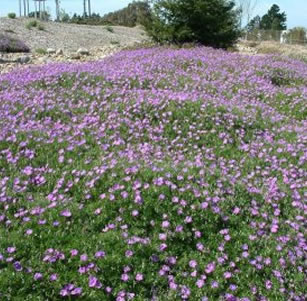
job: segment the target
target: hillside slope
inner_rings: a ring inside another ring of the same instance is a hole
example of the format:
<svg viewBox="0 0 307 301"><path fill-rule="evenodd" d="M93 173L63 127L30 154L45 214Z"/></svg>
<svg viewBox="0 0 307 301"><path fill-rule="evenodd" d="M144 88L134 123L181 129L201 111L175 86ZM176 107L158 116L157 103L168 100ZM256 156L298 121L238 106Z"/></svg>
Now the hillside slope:
<svg viewBox="0 0 307 301"><path fill-rule="evenodd" d="M112 44L131 45L138 42L142 42L146 37L145 33L140 27L130 28L119 26L115 26L111 29L105 26L94 26L58 23L52 22L41 22L46 30L38 30L34 28L30 30L26 28L26 26L30 19L18 19L0 18L0 32L6 32L13 36L25 41L32 50L40 48L46 49L50 47L57 49L61 48L65 51L75 51L81 47L92 48Z"/></svg>

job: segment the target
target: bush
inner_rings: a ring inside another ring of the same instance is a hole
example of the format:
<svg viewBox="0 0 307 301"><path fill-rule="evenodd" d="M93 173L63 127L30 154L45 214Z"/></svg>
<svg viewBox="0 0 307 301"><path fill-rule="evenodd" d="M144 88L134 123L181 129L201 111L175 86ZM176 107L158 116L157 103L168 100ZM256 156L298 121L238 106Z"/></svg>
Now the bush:
<svg viewBox="0 0 307 301"><path fill-rule="evenodd" d="M34 27L38 27L38 21L34 20L29 21L26 25L26 28L29 29L33 28Z"/></svg>
<svg viewBox="0 0 307 301"><path fill-rule="evenodd" d="M105 28L108 32L113 33L114 33L114 29L112 27L108 26L105 27Z"/></svg>
<svg viewBox="0 0 307 301"><path fill-rule="evenodd" d="M15 38L13 38L3 34L0 34L0 52L10 53L21 52L29 52L30 50L28 46L22 41Z"/></svg>
<svg viewBox="0 0 307 301"><path fill-rule="evenodd" d="M181 44L189 42L194 42L218 48L226 48L234 44L239 35L238 18L237 12L234 8L234 3L227 0L162 0L164 1L155 0L153 8L152 21L145 23L146 30L155 41L161 43L172 43Z"/></svg>
<svg viewBox="0 0 307 301"><path fill-rule="evenodd" d="M307 29L303 27L296 27L294 28L289 30L289 31L286 35L286 39L287 43L294 44L301 44L303 45L307 43Z"/></svg>
<svg viewBox="0 0 307 301"><path fill-rule="evenodd" d="M47 51L46 50L42 48L39 48L34 51L38 54L45 55L47 54Z"/></svg>
<svg viewBox="0 0 307 301"><path fill-rule="evenodd" d="M40 24L37 26L38 30L44 31L45 29L44 25Z"/></svg>
<svg viewBox="0 0 307 301"><path fill-rule="evenodd" d="M114 25L119 25L131 27L135 26L139 24L143 24L149 19L151 14L151 10L149 4L145 1L135 1L131 3L126 7L117 11L109 13L102 17L102 21Z"/></svg>
<svg viewBox="0 0 307 301"><path fill-rule="evenodd" d="M13 19L17 18L16 17L16 14L14 13L8 13L8 18Z"/></svg>

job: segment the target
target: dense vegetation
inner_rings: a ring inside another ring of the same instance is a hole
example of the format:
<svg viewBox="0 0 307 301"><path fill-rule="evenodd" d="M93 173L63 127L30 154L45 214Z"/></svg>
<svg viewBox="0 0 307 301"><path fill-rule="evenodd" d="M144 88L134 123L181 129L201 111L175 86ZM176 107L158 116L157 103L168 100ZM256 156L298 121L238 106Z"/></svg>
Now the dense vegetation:
<svg viewBox="0 0 307 301"><path fill-rule="evenodd" d="M272 5L268 12L261 17L258 15L253 18L249 23L246 28L250 31L257 29L266 30L283 30L287 29L286 20L287 22L287 17L285 12L280 12L280 9L278 5L274 4L275 5Z"/></svg>
<svg viewBox="0 0 307 301"><path fill-rule="evenodd" d="M169 43L182 44L191 42L219 48L226 48L233 45L236 41L239 35L238 22L238 14L235 8L234 2L226 0L155 0L152 15L152 21L145 24L147 30L150 36L156 41L162 43Z"/></svg>
<svg viewBox="0 0 307 301"><path fill-rule="evenodd" d="M306 293L304 267L306 250L304 192L306 176L306 92L307 65L293 60L272 56L246 57L207 48L173 50L159 49L124 51L103 61L81 65L59 64L32 68L0 76L0 300L55 300L75 298L86 300L303 300Z"/></svg>
<svg viewBox="0 0 307 301"><path fill-rule="evenodd" d="M126 7L122 9L107 14L103 16L100 16L99 13L94 13L89 16L87 14L83 15L79 15L75 13L71 18L66 12L62 13L60 18L62 22L66 22L79 24L96 25L118 25L122 26L133 27L137 25L143 24L150 21L151 15L151 10L149 4L145 1L134 1Z"/></svg>
<svg viewBox="0 0 307 301"><path fill-rule="evenodd" d="M25 52L29 52L30 50L28 46L22 41L18 39L12 37L6 34L4 34L0 33L0 53L2 52L6 53Z"/></svg>

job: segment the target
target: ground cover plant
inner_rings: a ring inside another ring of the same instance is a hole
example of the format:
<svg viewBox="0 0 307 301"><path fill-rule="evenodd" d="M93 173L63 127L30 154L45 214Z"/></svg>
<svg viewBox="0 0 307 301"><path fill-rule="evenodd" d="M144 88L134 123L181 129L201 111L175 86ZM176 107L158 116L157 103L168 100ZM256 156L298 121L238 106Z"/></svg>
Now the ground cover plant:
<svg viewBox="0 0 307 301"><path fill-rule="evenodd" d="M12 37L6 34L1 34L0 32L0 54L1 52L8 53L25 52L29 52L30 50L28 46L22 41L18 39Z"/></svg>
<svg viewBox="0 0 307 301"><path fill-rule="evenodd" d="M54 64L30 68L0 76L0 299L7 300L166 300L305 300L306 292L305 258L306 252L305 225L306 201L306 132L307 65L294 60L272 56L250 57L202 47L191 49L154 49L126 50L102 61L77 65Z"/></svg>

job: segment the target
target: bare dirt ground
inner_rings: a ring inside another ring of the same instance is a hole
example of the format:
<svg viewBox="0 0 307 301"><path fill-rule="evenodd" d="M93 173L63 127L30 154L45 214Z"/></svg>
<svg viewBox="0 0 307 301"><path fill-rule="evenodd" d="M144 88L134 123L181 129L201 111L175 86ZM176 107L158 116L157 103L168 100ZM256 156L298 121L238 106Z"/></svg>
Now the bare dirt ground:
<svg viewBox="0 0 307 301"><path fill-rule="evenodd" d="M48 48L61 49L72 52L77 50L78 48L83 47L90 49L96 47L113 44L126 45L132 45L143 41L147 38L145 32L139 27L130 28L119 26L94 26L49 22L39 22L44 26L45 30L38 30L37 28L27 29L26 26L30 19L19 18L15 19L4 18L0 18L0 32L6 32L12 36L24 41L33 51L40 48L44 49Z"/></svg>
<svg viewBox="0 0 307 301"><path fill-rule="evenodd" d="M260 42L250 41L240 41L237 46L238 50L242 53L252 54L277 54L289 57L307 62L307 45L297 45L281 44L277 42L271 41L264 41Z"/></svg>
<svg viewBox="0 0 307 301"><path fill-rule="evenodd" d="M120 26L94 26L38 21L44 26L44 31L37 28L28 29L26 26L31 19L17 18L18 19L0 18L0 33L5 33L10 36L24 41L31 50L30 53L0 54L0 73L4 73L16 68L24 67L30 65L44 64L54 62L92 61L101 59L117 52L126 47L137 45L146 42L148 38L144 30L139 26L131 28ZM23 56L27 58L27 64L22 64L13 61ZM79 48L84 48L89 51L87 55L79 55L76 53ZM58 53L46 53L47 49L52 49L56 51L62 50ZM7 64L2 62L7 60Z"/></svg>

